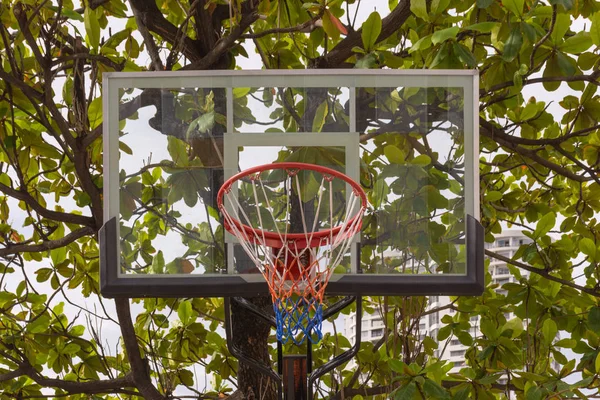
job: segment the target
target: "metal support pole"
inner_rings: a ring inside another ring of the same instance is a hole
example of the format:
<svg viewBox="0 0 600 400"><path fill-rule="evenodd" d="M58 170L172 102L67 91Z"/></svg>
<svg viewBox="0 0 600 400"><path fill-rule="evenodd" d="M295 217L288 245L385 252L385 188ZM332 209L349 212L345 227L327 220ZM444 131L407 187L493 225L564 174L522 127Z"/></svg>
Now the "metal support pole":
<svg viewBox="0 0 600 400"><path fill-rule="evenodd" d="M308 399L312 400L313 396L313 388L314 384L317 379L338 366L346 362L355 356L359 351L361 342L362 314L362 297L358 296L352 297L350 296L343 299L325 311L323 318L324 320L334 315L349 305L354 301L356 302L356 332L357 330L356 340L354 344L350 349L335 357L323 365L310 372L308 376Z"/></svg>

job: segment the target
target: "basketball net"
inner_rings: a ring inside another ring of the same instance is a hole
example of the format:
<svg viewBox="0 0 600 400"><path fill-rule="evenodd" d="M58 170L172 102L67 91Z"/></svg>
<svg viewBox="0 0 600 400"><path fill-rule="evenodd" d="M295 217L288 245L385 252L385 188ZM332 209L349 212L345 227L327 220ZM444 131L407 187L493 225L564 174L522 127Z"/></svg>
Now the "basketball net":
<svg viewBox="0 0 600 400"><path fill-rule="evenodd" d="M225 183L221 189L219 207L224 217L225 228L239 239L240 245L265 278L272 298L277 325L277 339L284 344L290 341L300 345L306 338L315 344L322 339L322 321L325 290L333 271L347 256L354 236L360 230L362 218L366 205L366 198L360 186L339 172L315 165L298 163L280 163L255 168L255 172L242 172ZM308 171L318 178L319 187L309 199L303 199L303 183L299 177L299 171ZM352 190L343 202L347 202L345 209L340 214L340 209L345 204L334 203L334 183L336 179L350 183ZM303 233L289 233L294 198L296 199L302 225ZM274 190L266 175L275 170L284 170L284 182L279 182L278 190ZM238 194L242 183L249 186L244 188L246 195L251 201L241 205ZM316 210L311 224L307 219L304 207L307 202ZM326 215L328 229L319 229L317 223L320 215ZM232 190L232 185L236 181L238 190ZM278 196L277 204L272 200Z"/></svg>

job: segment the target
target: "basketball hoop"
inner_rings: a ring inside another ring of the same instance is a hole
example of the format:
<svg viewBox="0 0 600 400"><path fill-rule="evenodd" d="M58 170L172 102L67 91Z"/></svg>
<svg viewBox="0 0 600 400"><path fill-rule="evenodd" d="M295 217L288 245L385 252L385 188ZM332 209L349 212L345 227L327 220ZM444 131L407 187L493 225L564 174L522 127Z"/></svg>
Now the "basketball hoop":
<svg viewBox="0 0 600 400"><path fill-rule="evenodd" d="M277 324L277 339L285 344L290 340L297 344L303 343L306 337L316 344L322 337L321 329L325 288L334 269L343 264L355 235L361 228L363 214L367 205L366 195L358 183L338 171L317 165L294 162L284 162L257 166L241 172L226 181L218 192L217 205L223 216L225 229L238 238L241 246L266 279L272 297Z"/></svg>

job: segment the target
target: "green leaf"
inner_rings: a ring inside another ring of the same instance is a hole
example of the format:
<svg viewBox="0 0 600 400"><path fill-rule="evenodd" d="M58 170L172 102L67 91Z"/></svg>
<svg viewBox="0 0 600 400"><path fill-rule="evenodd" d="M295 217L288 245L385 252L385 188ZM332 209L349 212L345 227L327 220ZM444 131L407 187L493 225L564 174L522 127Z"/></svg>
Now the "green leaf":
<svg viewBox="0 0 600 400"><path fill-rule="evenodd" d="M194 375L191 371L187 370L180 370L178 374L180 381L185 385L190 387L194 385Z"/></svg>
<svg viewBox="0 0 600 400"><path fill-rule="evenodd" d="M414 381L412 381L406 385L400 387L397 391L393 393L393 399L396 400L413 400L413 398L416 392L416 385Z"/></svg>
<svg viewBox="0 0 600 400"><path fill-rule="evenodd" d="M595 362L595 370L597 373L600 372L600 352L599 352L596 357Z"/></svg>
<svg viewBox="0 0 600 400"><path fill-rule="evenodd" d="M448 28L440 30L439 30L433 33L432 38L432 42L433 44L437 44L456 37L459 31L459 27L455 26L453 27Z"/></svg>
<svg viewBox="0 0 600 400"><path fill-rule="evenodd" d="M72 355L78 352L81 348L80 346L74 343L70 343L64 347L62 351L63 354L67 354Z"/></svg>
<svg viewBox="0 0 600 400"><path fill-rule="evenodd" d="M549 77L556 77L562 75L561 71L556 55L552 55L546 63L546 68L544 69L543 76L544 78ZM560 86L561 82L549 81L544 81L543 84L544 88L548 91L553 91L557 90Z"/></svg>
<svg viewBox="0 0 600 400"><path fill-rule="evenodd" d="M560 52L556 52L556 57L558 64L559 67L562 73L567 76L571 76L575 74L576 70L574 66L569 57L568 57L563 53L559 51Z"/></svg>
<svg viewBox="0 0 600 400"><path fill-rule="evenodd" d="M588 324L592 331L596 332L600 332L600 307L596 306L591 309L588 316Z"/></svg>
<svg viewBox="0 0 600 400"><path fill-rule="evenodd" d="M410 163L414 165L422 166L426 166L430 164L431 163L431 159L428 155L422 154L413 159Z"/></svg>
<svg viewBox="0 0 600 400"><path fill-rule="evenodd" d="M84 18L78 13L73 10L63 6L62 10L62 14L72 20L75 20L80 22L84 22ZM57 11L58 11L58 7L49 7Z"/></svg>
<svg viewBox="0 0 600 400"><path fill-rule="evenodd" d="M410 0L410 9L413 14L418 17L426 21L429 21L429 15L427 9L426 0Z"/></svg>
<svg viewBox="0 0 600 400"><path fill-rule="evenodd" d="M404 369L406 366L402 361L395 359L390 359L389 361L389 365L391 370L396 372L403 373Z"/></svg>
<svg viewBox="0 0 600 400"><path fill-rule="evenodd" d="M386 199L390 192L390 188L386 182L385 177L378 178L370 195L370 201L373 206L377 209L379 208L385 199Z"/></svg>
<svg viewBox="0 0 600 400"><path fill-rule="evenodd" d="M542 392L541 388L540 388L536 386L531 386L526 392L526 400L542 400L543 396L543 392Z"/></svg>
<svg viewBox="0 0 600 400"><path fill-rule="evenodd" d="M370 53L363 57L355 63L355 68L360 69L369 69L374 68L377 64L377 58L375 54L374 53Z"/></svg>
<svg viewBox="0 0 600 400"><path fill-rule="evenodd" d="M453 43L454 53L458 56L459 60L471 68L475 68L477 66L477 62L475 57L467 47L460 43Z"/></svg>
<svg viewBox="0 0 600 400"><path fill-rule="evenodd" d="M312 132L321 132L324 125L326 121L328 114L328 102L329 101L325 100L317 107L314 118L312 126Z"/></svg>
<svg viewBox="0 0 600 400"><path fill-rule="evenodd" d="M553 44L559 45L562 39L570 28L571 22L569 14L565 14L559 13L556 18L555 26L550 37Z"/></svg>
<svg viewBox="0 0 600 400"><path fill-rule="evenodd" d="M164 270L165 262L162 250L159 250L155 256L153 257L152 266L152 272L156 274L164 273Z"/></svg>
<svg viewBox="0 0 600 400"><path fill-rule="evenodd" d="M432 35L427 35L427 36L420 38L409 50L409 54L415 52L415 51L424 50L428 49L432 44Z"/></svg>
<svg viewBox="0 0 600 400"><path fill-rule="evenodd" d="M568 11L572 9L574 4L573 1L574 0L549 0L549 3L552 5L562 5L566 11Z"/></svg>
<svg viewBox="0 0 600 400"><path fill-rule="evenodd" d="M579 248L583 254L588 255L586 256L590 257L591 261L596 261L597 247L593 240L592 240L588 238L584 238L580 240L579 244Z"/></svg>
<svg viewBox="0 0 600 400"><path fill-rule="evenodd" d="M139 57L140 47L137 41L134 37L130 35L127 39L125 43L125 51L128 56L133 59L135 59Z"/></svg>
<svg viewBox="0 0 600 400"><path fill-rule="evenodd" d="M98 19L94 10L91 9L91 7L85 7L84 16L84 24L87 35L87 41L91 48L95 50L98 48L100 40L100 27Z"/></svg>
<svg viewBox="0 0 600 400"><path fill-rule="evenodd" d="M580 32L568 38L559 46L560 50L566 53L574 54L578 54L584 52L592 46L592 38L590 33L586 32Z"/></svg>
<svg viewBox="0 0 600 400"><path fill-rule="evenodd" d="M451 325L448 325L444 326L438 331L437 340L440 341L446 340L450 335L452 332L452 327Z"/></svg>
<svg viewBox="0 0 600 400"><path fill-rule="evenodd" d="M493 202L500 200L503 196L502 192L496 191L488 191L490 192L486 192L485 195L486 201Z"/></svg>
<svg viewBox="0 0 600 400"><path fill-rule="evenodd" d="M241 87L235 87L237 88L233 88L232 92L234 99L237 99L245 97L250 93L251 89L252 88L246 87L247 88ZM263 91L266 93L271 93L270 90L266 89Z"/></svg>
<svg viewBox="0 0 600 400"><path fill-rule="evenodd" d="M381 18L378 12L372 12L368 18L363 24L362 27L361 36L364 48L367 51L371 51L374 47L381 32L382 24Z"/></svg>
<svg viewBox="0 0 600 400"><path fill-rule="evenodd" d="M560 340L554 344L555 347L564 348L575 348L577 344L577 341L573 339L562 339Z"/></svg>
<svg viewBox="0 0 600 400"><path fill-rule="evenodd" d="M434 15L438 15L443 13L443 12L447 10L451 0L433 0L431 3L431 11Z"/></svg>
<svg viewBox="0 0 600 400"><path fill-rule="evenodd" d="M50 277L53 271L53 269L49 268L40 268L34 273L38 276L36 278L37 282L43 282L47 281Z"/></svg>
<svg viewBox="0 0 600 400"><path fill-rule="evenodd" d="M495 22L480 22L482 23L477 23L466 27L465 30L471 30L480 32L485 33L490 33L495 27L499 25L499 23Z"/></svg>
<svg viewBox="0 0 600 400"><path fill-rule="evenodd" d="M477 7L483 9L487 9L490 5L494 3L495 0L477 0L476 3Z"/></svg>
<svg viewBox="0 0 600 400"><path fill-rule="evenodd" d="M193 138L198 136L196 132L199 132L205 134L212 130L214 126L215 122L215 113L213 109L201 115L190 123L187 130L186 135L187 138Z"/></svg>
<svg viewBox="0 0 600 400"><path fill-rule="evenodd" d="M193 312L191 301L187 300L180 302L177 312L180 320L184 325L188 325L192 322Z"/></svg>
<svg viewBox="0 0 600 400"><path fill-rule="evenodd" d="M521 111L520 118L521 121L526 121L536 116L538 112L538 108L537 103L533 102L529 103L527 103L527 104L523 110Z"/></svg>
<svg viewBox="0 0 600 400"><path fill-rule="evenodd" d="M50 324L50 320L51 320L49 316L45 314L43 314L28 324L27 325L27 331L31 333L39 333L46 332L48 329Z"/></svg>
<svg viewBox="0 0 600 400"><path fill-rule="evenodd" d="M523 13L524 1L525 0L503 0L502 5L512 12L515 16L521 17Z"/></svg>
<svg viewBox="0 0 600 400"><path fill-rule="evenodd" d="M556 323L551 319L546 319L543 324L542 327L542 332L544 336L546 343L552 343L552 342L556 336L558 329Z"/></svg>
<svg viewBox="0 0 600 400"><path fill-rule="evenodd" d="M502 56L505 61L509 62L515 59L515 57L519 54L521 47L523 43L523 39L519 24L512 29L510 34L507 40L504 45L503 54Z"/></svg>
<svg viewBox="0 0 600 400"><path fill-rule="evenodd" d="M167 136L168 145L167 143L167 149L174 163L180 165L187 165L188 161L188 158L186 146L184 142L172 136Z"/></svg>
<svg viewBox="0 0 600 400"><path fill-rule="evenodd" d="M516 317L506 322L501 331L503 331L502 332L511 330L511 338L515 338L519 336L523 331L524 330L523 326L523 322L520 318Z"/></svg>
<svg viewBox="0 0 600 400"><path fill-rule="evenodd" d="M88 109L88 118L91 129L94 129L100 125L102 121L102 97L97 97L89 104Z"/></svg>
<svg viewBox="0 0 600 400"><path fill-rule="evenodd" d="M388 159L390 163L399 164L405 164L405 154L397 147L393 145L389 145L384 148L384 153L385 155Z"/></svg>
<svg viewBox="0 0 600 400"><path fill-rule="evenodd" d="M444 389L437 383L430 379L426 379L423 385L423 390L427 396L427 398L436 399L445 399L449 398L448 392Z"/></svg>
<svg viewBox="0 0 600 400"><path fill-rule="evenodd" d="M592 23L590 29L590 36L594 45L599 46L600 46L600 11L597 11L591 18Z"/></svg>
<svg viewBox="0 0 600 400"><path fill-rule="evenodd" d="M556 214L553 212L549 212L541 218L537 225L533 235L536 239L541 237L546 234L554 227L556 220Z"/></svg>

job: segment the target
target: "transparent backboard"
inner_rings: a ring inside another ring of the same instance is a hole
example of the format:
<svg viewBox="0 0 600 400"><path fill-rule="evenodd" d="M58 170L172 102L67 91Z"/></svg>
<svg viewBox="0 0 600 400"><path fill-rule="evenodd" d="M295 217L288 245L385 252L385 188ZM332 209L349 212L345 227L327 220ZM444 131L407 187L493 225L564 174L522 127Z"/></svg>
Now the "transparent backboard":
<svg viewBox="0 0 600 400"><path fill-rule="evenodd" d="M478 188L477 75L472 71L310 71L229 71L148 73L110 73L104 75L105 221L114 229L103 236L103 291L108 295L231 295L267 292L260 269L246 256L236 238L223 229L223 219L216 204L216 195L224 180L245 169L264 164L291 161L322 165L342 172L363 186L369 201L362 228L330 281L331 293L398 294L453 293L480 286L482 274L481 240L477 240ZM350 192L342 184L332 200L332 209L342 217ZM252 204L254 195L247 190L236 191L240 204ZM330 228L320 212L314 217L317 230ZM307 202L302 213L316 212ZM300 210L292 207L291 221ZM277 190L269 194L276 202Z"/></svg>

